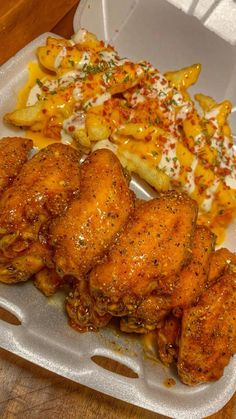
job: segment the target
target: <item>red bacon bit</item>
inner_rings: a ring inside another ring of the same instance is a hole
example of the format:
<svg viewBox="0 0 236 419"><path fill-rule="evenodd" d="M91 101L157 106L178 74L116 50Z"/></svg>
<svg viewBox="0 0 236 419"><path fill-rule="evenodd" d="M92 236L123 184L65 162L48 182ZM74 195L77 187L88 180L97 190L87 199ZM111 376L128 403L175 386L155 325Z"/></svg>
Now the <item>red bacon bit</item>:
<svg viewBox="0 0 236 419"><path fill-rule="evenodd" d="M75 126L72 125L68 127L68 131L71 132L75 131Z"/></svg>

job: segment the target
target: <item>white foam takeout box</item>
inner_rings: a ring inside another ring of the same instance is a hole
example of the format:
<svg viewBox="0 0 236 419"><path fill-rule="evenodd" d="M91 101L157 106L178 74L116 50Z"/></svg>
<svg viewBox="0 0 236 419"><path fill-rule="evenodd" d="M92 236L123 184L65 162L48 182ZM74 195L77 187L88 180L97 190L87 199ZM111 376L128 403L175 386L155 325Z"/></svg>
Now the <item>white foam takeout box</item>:
<svg viewBox="0 0 236 419"><path fill-rule="evenodd" d="M146 357L139 339L135 339L107 328L98 333L90 333L80 334L68 327L67 320L63 310L63 300L60 294L47 299L33 286L32 282L10 286L0 284L0 306L11 312L20 319L21 325L15 326L0 320L0 346L32 362L70 379L117 398L153 411L175 418L201 418L217 411L227 402L236 390L236 357L232 358L221 379L214 383L192 387L182 384L177 377L175 372ZM229 99L236 105L236 3L232 0L213 1L209 0L157 0L81 0L74 18L74 31L83 27L93 32L99 37L115 45L120 55L129 57L134 60L144 59L148 60L162 71L180 68L199 61L202 65L202 71L199 81L192 91L206 93L218 100ZM5 125L2 120L2 116L15 108L17 92L27 80L27 64L35 59L35 48L44 43L49 33L45 33L30 43L0 68L0 121L1 137L7 135L22 135L22 131ZM117 361L129 367L137 374L139 378L128 378L102 368L91 359L95 355L103 356ZM153 196L151 189L134 178L131 186L140 197L147 199ZM228 232L225 244L232 250L236 250L235 225L231 225ZM173 377L177 384L169 389L163 384L168 377ZM233 111L231 119L234 134L236 134L236 115Z"/></svg>

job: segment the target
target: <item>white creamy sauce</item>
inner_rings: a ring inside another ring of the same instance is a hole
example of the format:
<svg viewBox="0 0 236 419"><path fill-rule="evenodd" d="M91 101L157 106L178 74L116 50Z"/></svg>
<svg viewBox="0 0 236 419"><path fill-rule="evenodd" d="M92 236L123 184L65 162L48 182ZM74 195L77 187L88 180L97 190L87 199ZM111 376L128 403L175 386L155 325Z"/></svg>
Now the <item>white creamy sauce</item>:
<svg viewBox="0 0 236 419"><path fill-rule="evenodd" d="M61 143L66 144L71 144L73 140L72 136L69 134L62 128L60 133L61 137Z"/></svg>
<svg viewBox="0 0 236 419"><path fill-rule="evenodd" d="M205 117L206 119L211 121L211 123L215 126L216 130L212 138L211 139L211 147L217 151L219 158L219 167L224 168L229 168L230 170L234 170L233 164L234 152L232 147L230 147L230 143L227 137L224 137L224 138L223 142L221 136L221 131L218 124L217 117L219 114L219 108L217 107L215 108L214 108L210 111L205 113Z"/></svg>
<svg viewBox="0 0 236 419"><path fill-rule="evenodd" d="M99 56L100 56L102 61L104 61L108 63L112 63L113 62L116 66L120 66L130 61L126 58L120 59L116 52L117 51L104 51L106 50L99 52Z"/></svg>
<svg viewBox="0 0 236 419"><path fill-rule="evenodd" d="M56 58L55 57L54 66L56 69L59 68L63 59L67 54L67 50L65 46L60 50L60 51Z"/></svg>
<svg viewBox="0 0 236 419"><path fill-rule="evenodd" d="M82 74L80 71L76 70L72 70L67 72L62 76L58 79L59 85L67 85L71 83L76 80L76 79L81 78Z"/></svg>
<svg viewBox="0 0 236 419"><path fill-rule="evenodd" d="M75 44L82 43L83 43L86 37L87 33L88 32L84 29L79 29L79 31L75 33L72 37L72 42L73 40Z"/></svg>
<svg viewBox="0 0 236 419"><path fill-rule="evenodd" d="M112 142L107 139L106 139L96 142L92 148L92 151L95 151L101 149L108 149L114 153L115 155L117 152L117 145L113 144Z"/></svg>
<svg viewBox="0 0 236 419"><path fill-rule="evenodd" d="M76 102L80 102L82 100L83 96L82 89L81 91L82 83L78 82L74 84L76 85L75 86L73 90L73 98L74 98Z"/></svg>
<svg viewBox="0 0 236 419"><path fill-rule="evenodd" d="M111 98L111 94L107 92L104 93L96 96L87 101L84 105L84 109L86 109L90 107L93 107L101 105L106 101L110 99Z"/></svg>
<svg viewBox="0 0 236 419"><path fill-rule="evenodd" d="M63 76L57 79L53 80L46 80L43 84L49 91L53 91L59 88L60 87L66 87L74 82L80 76L80 72L72 71L65 73Z"/></svg>
<svg viewBox="0 0 236 419"><path fill-rule="evenodd" d="M176 106L180 106L184 104L184 102L182 94L176 91L172 97L172 100L176 102Z"/></svg>
<svg viewBox="0 0 236 419"><path fill-rule="evenodd" d="M176 151L176 139L173 137L169 137L166 142L162 151L162 155L160 163L159 162L158 167L162 170L169 176L172 178L177 179L179 175L180 169L180 164L177 158Z"/></svg>
<svg viewBox="0 0 236 419"><path fill-rule="evenodd" d="M220 181L217 178L209 188L207 188L206 193L206 197L202 203L200 207L200 208L206 212L209 212L211 209L212 205L215 195L216 192Z"/></svg>
<svg viewBox="0 0 236 419"><path fill-rule="evenodd" d="M38 100L38 99L37 95L41 95L42 93L42 91L39 85L37 84L30 90L26 104L26 106L31 106L35 104Z"/></svg>
<svg viewBox="0 0 236 419"><path fill-rule="evenodd" d="M235 172L234 174L228 175L225 177L225 182L227 186L233 189L236 189L236 179Z"/></svg>
<svg viewBox="0 0 236 419"><path fill-rule="evenodd" d="M59 85L59 80L57 79L55 80L45 80L47 81L43 82L43 86L47 88L49 92L50 91L53 91L57 89Z"/></svg>
<svg viewBox="0 0 236 419"><path fill-rule="evenodd" d="M139 103L143 103L145 101L145 97L142 93L142 89L140 90L138 90L133 93L130 100L132 107L134 107Z"/></svg>
<svg viewBox="0 0 236 419"><path fill-rule="evenodd" d="M191 113L192 109L192 104L189 102L188 102L184 104L177 113L176 116L177 119L184 121L187 117L190 111Z"/></svg>
<svg viewBox="0 0 236 419"><path fill-rule="evenodd" d="M77 113L72 114L69 118L65 119L63 123L63 129L65 133L69 134L69 136L73 137L73 133L81 129L85 129L85 113L82 111L80 111Z"/></svg>
<svg viewBox="0 0 236 419"><path fill-rule="evenodd" d="M115 62L116 62L118 57L117 58L117 53L114 51L108 51L104 50L104 51L99 52L99 56L100 56L102 61L109 62L112 60Z"/></svg>
<svg viewBox="0 0 236 419"><path fill-rule="evenodd" d="M142 67L137 67L136 70L136 74L139 78L140 77L142 76L144 72Z"/></svg>
<svg viewBox="0 0 236 419"><path fill-rule="evenodd" d="M236 176L236 171L234 161L234 157L235 153L233 148L230 143L229 139L226 137L224 137L224 140L220 139L220 134L219 130L217 130L211 140L211 146L217 151L219 156L220 156L219 163L219 167L224 169L225 168L229 169L231 171L231 175Z"/></svg>
<svg viewBox="0 0 236 419"><path fill-rule="evenodd" d="M91 57L90 53L86 52L84 52L82 56L80 61L76 64L76 68L81 69L86 65L88 65L90 63L90 59Z"/></svg>
<svg viewBox="0 0 236 419"><path fill-rule="evenodd" d="M200 151L204 146L206 142L206 141L205 137L203 133L201 133L196 136L195 135L194 142L194 153L198 154Z"/></svg>
<svg viewBox="0 0 236 419"><path fill-rule="evenodd" d="M164 98L170 93L172 89L170 88L167 80L161 73L157 73L155 79L154 83L152 85L152 90L159 99Z"/></svg>
<svg viewBox="0 0 236 419"><path fill-rule="evenodd" d="M188 172L187 176L186 183L184 186L184 190L185 190L190 194L194 192L195 186L195 170L198 164L198 159L194 157L191 166L191 171Z"/></svg>

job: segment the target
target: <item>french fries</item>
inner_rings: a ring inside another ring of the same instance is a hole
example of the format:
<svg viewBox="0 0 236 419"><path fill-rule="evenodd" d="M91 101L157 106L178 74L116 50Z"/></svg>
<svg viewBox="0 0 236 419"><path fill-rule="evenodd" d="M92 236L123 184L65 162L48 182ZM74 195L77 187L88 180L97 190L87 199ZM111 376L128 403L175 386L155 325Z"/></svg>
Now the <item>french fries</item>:
<svg viewBox="0 0 236 419"><path fill-rule="evenodd" d="M200 74L201 70L201 65L199 64L194 64L190 66L176 71L170 71L165 73L164 75L169 82L170 86L175 88L180 91L184 89L185 90L189 88L192 85L196 83Z"/></svg>
<svg viewBox="0 0 236 419"><path fill-rule="evenodd" d="M4 116L5 123L6 122L12 124L16 126L25 127L29 127L33 126L36 122L38 122L42 119L42 115L41 113L43 105L43 104L39 102L33 106L29 106L25 108L16 110L14 112L8 113Z"/></svg>
<svg viewBox="0 0 236 419"><path fill-rule="evenodd" d="M231 103L225 100L218 104L212 97L196 93L195 99L199 106L199 111L188 93L188 88L197 82L201 69L201 64L195 64L176 71L169 71L162 74L150 64L144 61L133 63L127 59L121 59L112 46L106 45L86 30L82 30L70 40L48 38L46 45L38 48L37 53L40 64L45 70L44 78L40 68L40 78L37 82L41 90L33 106L21 108L5 116L5 122L25 127L57 140L66 136L66 141L73 142L87 153L99 142L113 143L122 164L131 172L136 173L158 191L163 191L173 188L187 191L199 203L199 220L211 227L217 234L217 225L226 226L235 214L236 206L236 160L233 150L233 140L227 119L232 107Z"/></svg>

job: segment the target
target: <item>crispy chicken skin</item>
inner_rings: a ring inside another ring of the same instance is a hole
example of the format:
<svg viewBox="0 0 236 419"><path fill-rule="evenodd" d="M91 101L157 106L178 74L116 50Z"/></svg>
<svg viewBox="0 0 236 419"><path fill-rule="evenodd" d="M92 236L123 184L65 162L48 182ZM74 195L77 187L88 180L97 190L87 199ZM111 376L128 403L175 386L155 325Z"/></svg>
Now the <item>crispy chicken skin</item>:
<svg viewBox="0 0 236 419"><path fill-rule="evenodd" d="M194 237L192 252L192 257L188 265L184 267L180 273L176 286L170 298L170 306L172 309L176 307L184 307L194 303L197 299L205 290L208 284L208 277L210 266L210 258L213 252L215 243L215 236L206 226L197 226Z"/></svg>
<svg viewBox="0 0 236 419"><path fill-rule="evenodd" d="M82 280L77 283L73 293L71 292L68 297L66 301L66 310L69 317L69 322L71 326L75 329L80 332L93 331L97 331L98 329L107 325L112 317L109 313L98 313L96 309L96 305L94 300L90 293L88 281L86 280Z"/></svg>
<svg viewBox="0 0 236 419"><path fill-rule="evenodd" d="M52 217L58 215L64 211L72 198L79 191L80 174L78 158L78 153L73 148L57 143L48 146L40 151L30 160L25 163L19 175L12 184L3 194L0 201L0 224L1 232L0 247L3 252L18 252L20 247L25 249L32 240L37 240L40 228Z"/></svg>
<svg viewBox="0 0 236 419"><path fill-rule="evenodd" d="M33 147L33 141L29 139L17 137L5 137L0 140L0 194L12 183L13 179L17 176L21 169L23 165L27 160L29 152Z"/></svg>
<svg viewBox="0 0 236 419"><path fill-rule="evenodd" d="M47 224L50 220L65 211L70 200L78 195L80 180L79 153L72 147L57 143L48 146L40 151L30 160L25 163L18 176L13 183L3 194L0 200L0 247L1 255L0 272L4 270L4 282L8 282L7 270L9 270L9 282L17 282L22 280L22 272L24 272L21 259L21 270L10 268L14 264L14 260L24 256L24 252L31 254L30 247L39 240L43 244ZM31 271L31 275L39 271ZM0 281L3 279L0 274ZM24 277L28 279L28 274Z"/></svg>
<svg viewBox="0 0 236 419"><path fill-rule="evenodd" d="M201 226L197 226L194 236L193 241L191 257L188 264L183 267L181 271L177 275L177 279L171 295L161 294L157 288L153 293L153 294L144 299L133 314L126 319L122 319L121 324L121 330L128 332L144 333L157 328L160 321L173 309L177 307L184 307L192 304L206 288L208 283L208 275L210 264L210 258L212 254L214 246L214 236L207 227Z"/></svg>
<svg viewBox="0 0 236 419"><path fill-rule="evenodd" d="M44 267L48 265L49 264L44 264L43 269L36 273L35 276L34 280L34 284L44 295L48 297L54 294L63 283L62 278L56 273L55 269Z"/></svg>
<svg viewBox="0 0 236 419"><path fill-rule="evenodd" d="M168 300L168 296L164 295L157 295L154 293L143 300L134 312L130 315L122 318L120 322L120 328L123 332L130 333L147 333L158 328L161 321L167 316L170 311L170 309L167 304Z"/></svg>
<svg viewBox="0 0 236 419"><path fill-rule="evenodd" d="M96 301L97 309L109 312L114 315L126 315L134 312L138 304L156 288L161 292L171 292L175 276L188 261L191 255L192 240L195 228L197 209L196 203L184 194L177 193L172 191L161 195L157 198L140 205L135 211L131 219L121 234L116 244L111 250L106 261L92 270L89 276L91 292Z"/></svg>
<svg viewBox="0 0 236 419"><path fill-rule="evenodd" d="M134 208L134 195L129 189L120 163L115 154L110 151L105 149L101 149L91 154L84 162L81 167L81 193L79 198L73 201L65 214L54 222L51 231L51 242L55 250L55 261L58 273L62 276L67 275L72 275L81 280L85 274L103 258L105 252L114 240L117 234L122 228L127 221Z"/></svg>
<svg viewBox="0 0 236 419"><path fill-rule="evenodd" d="M177 360L178 354L179 332L180 334L181 320L171 314L165 319L163 326L157 330L157 347L159 356L161 360L164 364L168 366Z"/></svg>
<svg viewBox="0 0 236 419"><path fill-rule="evenodd" d="M24 282L29 279L35 274L41 270L45 266L52 266L52 254L46 243L42 243L39 241L35 241L37 242L32 243L28 248L21 252L16 256L13 259L4 257L0 257L0 281L8 284L13 283L20 282Z"/></svg>
<svg viewBox="0 0 236 419"><path fill-rule="evenodd" d="M228 271L211 287L203 293L196 305L185 309L183 315L179 355L177 364L179 376L184 383L190 385L216 380L222 376L224 368L228 363L231 357L236 351L236 273Z"/></svg>
<svg viewBox="0 0 236 419"><path fill-rule="evenodd" d="M235 265L236 267L236 254L229 251L228 249L224 248L220 248L211 254L210 263L210 268L208 278L208 287L215 283L220 276L226 271L227 271L230 265Z"/></svg>

